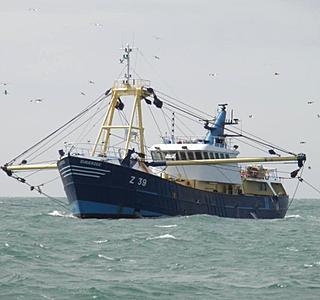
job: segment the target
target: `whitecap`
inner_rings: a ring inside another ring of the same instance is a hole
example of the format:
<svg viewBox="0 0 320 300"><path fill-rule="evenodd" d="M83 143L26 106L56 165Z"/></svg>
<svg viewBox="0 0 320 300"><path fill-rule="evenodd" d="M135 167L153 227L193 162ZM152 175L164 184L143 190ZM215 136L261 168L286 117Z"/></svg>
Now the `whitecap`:
<svg viewBox="0 0 320 300"><path fill-rule="evenodd" d="M6 241L5 243L5 246L8 247L9 247L9 245Z"/></svg>
<svg viewBox="0 0 320 300"><path fill-rule="evenodd" d="M286 249L290 251L297 252L299 251L297 248L293 247L286 247Z"/></svg>
<svg viewBox="0 0 320 300"><path fill-rule="evenodd" d="M304 267L307 268L313 267L313 264L304 264Z"/></svg>
<svg viewBox="0 0 320 300"><path fill-rule="evenodd" d="M66 214L66 213L55 210L52 212L48 213L48 215L58 217L62 217L73 218L77 218L71 214Z"/></svg>
<svg viewBox="0 0 320 300"><path fill-rule="evenodd" d="M114 261L117 260L117 259L110 257L100 254L98 254L98 257L101 258L108 260Z"/></svg>
<svg viewBox="0 0 320 300"><path fill-rule="evenodd" d="M168 234L163 234L165 235L162 235L154 237L147 238L147 240L162 239L176 239L176 237L172 235Z"/></svg>
<svg viewBox="0 0 320 300"><path fill-rule="evenodd" d="M168 228L177 227L177 225L175 224L171 225L155 225L155 227L164 228Z"/></svg>
<svg viewBox="0 0 320 300"><path fill-rule="evenodd" d="M108 242L110 240L105 239L107 240L99 240L93 242L99 244L100 244Z"/></svg>
<svg viewBox="0 0 320 300"><path fill-rule="evenodd" d="M300 218L302 217L298 214L296 215L289 215L285 216L286 220L288 218Z"/></svg>

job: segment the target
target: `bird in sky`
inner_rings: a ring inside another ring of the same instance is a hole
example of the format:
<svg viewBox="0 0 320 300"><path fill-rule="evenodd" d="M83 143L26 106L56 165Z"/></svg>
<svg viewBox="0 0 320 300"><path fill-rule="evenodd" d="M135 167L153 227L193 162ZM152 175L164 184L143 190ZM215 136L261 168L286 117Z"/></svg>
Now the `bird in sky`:
<svg viewBox="0 0 320 300"><path fill-rule="evenodd" d="M313 101L307 101L307 104L313 104L315 102Z"/></svg>
<svg viewBox="0 0 320 300"><path fill-rule="evenodd" d="M9 84L6 82L1 82L0 84L5 86Z"/></svg>
<svg viewBox="0 0 320 300"><path fill-rule="evenodd" d="M91 80L89 80L90 85L91 84L94 84L95 82Z"/></svg>
<svg viewBox="0 0 320 300"><path fill-rule="evenodd" d="M275 73L273 74L277 76L281 74L279 72L275 72Z"/></svg>
<svg viewBox="0 0 320 300"><path fill-rule="evenodd" d="M249 118L252 118L253 116L254 115L249 115Z"/></svg>
<svg viewBox="0 0 320 300"><path fill-rule="evenodd" d="M317 117L320 118L320 114L317 114Z"/></svg>
<svg viewBox="0 0 320 300"><path fill-rule="evenodd" d="M8 91L6 90L4 90L4 95L8 95Z"/></svg>
<svg viewBox="0 0 320 300"><path fill-rule="evenodd" d="M81 92L81 95L87 95L83 92Z"/></svg>
<svg viewBox="0 0 320 300"><path fill-rule="evenodd" d="M155 55L154 58L159 60L160 58L160 57Z"/></svg>
<svg viewBox="0 0 320 300"><path fill-rule="evenodd" d="M37 103L38 104L43 102L43 99L41 98L38 98L30 100L31 103Z"/></svg>
<svg viewBox="0 0 320 300"><path fill-rule="evenodd" d="M306 144L306 142L304 141L300 141L300 144Z"/></svg>
<svg viewBox="0 0 320 300"><path fill-rule="evenodd" d="M213 77L217 76L217 73L209 73L210 78L211 77Z"/></svg>

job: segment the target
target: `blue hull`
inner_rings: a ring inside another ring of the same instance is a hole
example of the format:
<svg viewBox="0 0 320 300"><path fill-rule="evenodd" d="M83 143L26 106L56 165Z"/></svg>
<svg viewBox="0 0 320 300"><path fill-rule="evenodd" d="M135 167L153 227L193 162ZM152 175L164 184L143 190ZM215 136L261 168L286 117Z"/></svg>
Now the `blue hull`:
<svg viewBox="0 0 320 300"><path fill-rule="evenodd" d="M208 192L184 186L160 177L126 167L74 156L62 158L58 163L58 167L67 197L74 215L81 218L133 218L206 214L232 218L261 218L265 219L284 218L288 208L288 196L272 196L232 195L214 192Z"/></svg>

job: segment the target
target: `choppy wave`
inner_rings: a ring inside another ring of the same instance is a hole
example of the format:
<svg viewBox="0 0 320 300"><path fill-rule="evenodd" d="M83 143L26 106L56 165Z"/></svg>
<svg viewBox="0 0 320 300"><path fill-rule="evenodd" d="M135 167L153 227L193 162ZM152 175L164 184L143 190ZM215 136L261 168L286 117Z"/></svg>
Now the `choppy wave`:
<svg viewBox="0 0 320 300"><path fill-rule="evenodd" d="M107 240L97 240L93 242L99 244L106 243L110 240L105 239Z"/></svg>
<svg viewBox="0 0 320 300"><path fill-rule="evenodd" d="M152 237L147 238L147 240L163 239L177 239L176 237L170 234L165 234L163 235Z"/></svg>
<svg viewBox="0 0 320 300"><path fill-rule="evenodd" d="M115 258L100 254L98 254L98 257L101 258L112 261L120 261L120 259L119 258Z"/></svg>
<svg viewBox="0 0 320 300"><path fill-rule="evenodd" d="M155 225L155 227L162 228L170 228L177 227L177 225L175 224L171 224L173 225Z"/></svg>
<svg viewBox="0 0 320 300"><path fill-rule="evenodd" d="M297 214L295 215L286 215L285 217L286 219L295 218L302 218L301 215Z"/></svg>
<svg viewBox="0 0 320 300"><path fill-rule="evenodd" d="M49 213L48 214L48 215L56 217L62 217L71 218L75 218L76 220L76 217L69 213L62 212L55 210Z"/></svg>

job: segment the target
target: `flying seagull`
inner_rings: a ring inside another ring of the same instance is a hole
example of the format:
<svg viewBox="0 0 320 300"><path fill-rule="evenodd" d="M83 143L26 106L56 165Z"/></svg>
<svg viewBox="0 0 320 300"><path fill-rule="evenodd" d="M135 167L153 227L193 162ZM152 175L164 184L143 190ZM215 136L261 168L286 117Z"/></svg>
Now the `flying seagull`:
<svg viewBox="0 0 320 300"><path fill-rule="evenodd" d="M217 76L217 73L209 73L209 76L213 77Z"/></svg>
<svg viewBox="0 0 320 300"><path fill-rule="evenodd" d="M320 114L317 114L317 117L320 118Z"/></svg>
<svg viewBox="0 0 320 300"><path fill-rule="evenodd" d="M249 118L252 118L253 116L254 115L249 115Z"/></svg>
<svg viewBox="0 0 320 300"><path fill-rule="evenodd" d="M281 74L277 72L275 72L275 73L273 74L277 76Z"/></svg>
<svg viewBox="0 0 320 300"><path fill-rule="evenodd" d="M89 80L90 85L91 84L94 84L95 82L91 80Z"/></svg>
<svg viewBox="0 0 320 300"><path fill-rule="evenodd" d="M300 144L305 144L307 142L303 141L300 141Z"/></svg>
<svg viewBox="0 0 320 300"><path fill-rule="evenodd" d="M81 92L81 95L87 95L83 92Z"/></svg>
<svg viewBox="0 0 320 300"><path fill-rule="evenodd" d="M155 55L154 58L159 60L160 58L160 57Z"/></svg>
<svg viewBox="0 0 320 300"><path fill-rule="evenodd" d="M38 99L34 99L30 100L30 102L35 103L42 103L43 101L43 99L41 98L36 98Z"/></svg>
<svg viewBox="0 0 320 300"><path fill-rule="evenodd" d="M315 102L313 101L307 101L307 104L313 104Z"/></svg>

